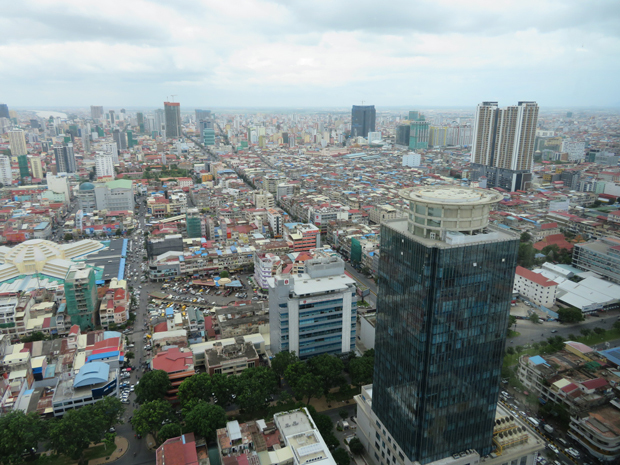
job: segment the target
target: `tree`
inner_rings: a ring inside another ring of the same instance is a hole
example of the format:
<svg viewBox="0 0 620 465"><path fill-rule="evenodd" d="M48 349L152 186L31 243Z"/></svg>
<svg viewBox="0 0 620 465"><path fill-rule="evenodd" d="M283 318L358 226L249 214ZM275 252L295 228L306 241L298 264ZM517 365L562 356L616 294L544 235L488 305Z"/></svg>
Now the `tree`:
<svg viewBox="0 0 620 465"><path fill-rule="evenodd" d="M211 376L211 382L212 392L216 400L216 404L225 407L234 402L232 396L237 390L237 377L233 376L228 376L224 374L218 373Z"/></svg>
<svg viewBox="0 0 620 465"><path fill-rule="evenodd" d="M158 437L161 442L162 443L171 438L177 437L182 435L182 426L178 423L170 423L163 425L160 429L158 433Z"/></svg>
<svg viewBox="0 0 620 465"><path fill-rule="evenodd" d="M516 316L510 315L509 314L508 325L508 330L516 324L517 320Z"/></svg>
<svg viewBox="0 0 620 465"><path fill-rule="evenodd" d="M515 347L515 352L518 354L522 352L523 352L524 348L524 347L519 345Z"/></svg>
<svg viewBox="0 0 620 465"><path fill-rule="evenodd" d="M277 377L273 371L266 367L254 367L244 370L237 378L237 396L235 400L238 406L246 412L250 414L254 414L265 407L269 396L274 393L277 387Z"/></svg>
<svg viewBox="0 0 620 465"><path fill-rule="evenodd" d="M350 458L347 452L342 448L339 447L332 451L332 456L337 465L350 465Z"/></svg>
<svg viewBox="0 0 620 465"><path fill-rule="evenodd" d="M614 321L613 327L615 330L620 331L620 321L616 321L615 323Z"/></svg>
<svg viewBox="0 0 620 465"><path fill-rule="evenodd" d="M349 443L349 447L352 453L356 455L359 455L363 453L364 449L364 447L360 440L357 437L353 437L350 441Z"/></svg>
<svg viewBox="0 0 620 465"><path fill-rule="evenodd" d="M139 384L135 387L135 391L138 403L142 404L148 402L163 398L165 396L171 385L168 375L164 370L154 370L144 374L141 379Z"/></svg>
<svg viewBox="0 0 620 465"><path fill-rule="evenodd" d="M532 236L527 232L523 232L520 236L520 242L530 242L532 238Z"/></svg>
<svg viewBox="0 0 620 465"><path fill-rule="evenodd" d="M160 444L159 431L164 424L174 422L175 419L174 412L170 404L166 400L158 399L143 404L133 413L133 417L131 422L136 432L142 435L152 434L157 444ZM139 386L143 383L141 381Z"/></svg>
<svg viewBox="0 0 620 465"><path fill-rule="evenodd" d="M283 351L276 354L271 361L271 365L272 369L278 376L278 382L281 387L281 380L288 366L299 361L299 359L294 352Z"/></svg>
<svg viewBox="0 0 620 465"><path fill-rule="evenodd" d="M538 315L534 312L532 312L529 317L530 321L533 323L538 324L540 319Z"/></svg>
<svg viewBox="0 0 620 465"><path fill-rule="evenodd" d="M320 377L311 373L306 373L299 378L298 378L295 384L291 386L296 397L301 398L307 397L307 405L309 405L311 398L320 398L324 393L324 388L323 383Z"/></svg>
<svg viewBox="0 0 620 465"><path fill-rule="evenodd" d="M588 328L582 328L580 331L581 334L586 337L590 335L592 332L592 330Z"/></svg>
<svg viewBox="0 0 620 465"><path fill-rule="evenodd" d="M204 401L208 401L211 399L213 390L212 389L211 376L207 373L201 373L185 379L180 385L178 391L178 398L180 403L183 408L192 400Z"/></svg>
<svg viewBox="0 0 620 465"><path fill-rule="evenodd" d="M373 382L374 366L374 356L365 356L361 357L356 357L349 362L349 371L352 383L357 386L361 386L366 384L370 384Z"/></svg>
<svg viewBox="0 0 620 465"><path fill-rule="evenodd" d="M227 421L226 411L220 406L211 404L201 400L185 417L185 422L189 429L200 436L204 437L208 441L214 440L215 436L216 430L225 426Z"/></svg>
<svg viewBox="0 0 620 465"><path fill-rule="evenodd" d="M509 355L514 355L515 353L515 349L512 347L507 347L506 350L506 354Z"/></svg>
<svg viewBox="0 0 620 465"><path fill-rule="evenodd" d="M527 268L531 268L534 264L535 260L535 250L531 243L523 242L519 244L518 259L518 264L523 267Z"/></svg>
<svg viewBox="0 0 620 465"><path fill-rule="evenodd" d="M341 359L335 356L327 354L323 354L311 358L308 362L309 367L311 372L320 378L323 386L324 393L327 394L331 388L340 384L342 378L341 374L344 368L344 364Z"/></svg>
<svg viewBox="0 0 620 465"><path fill-rule="evenodd" d="M104 425L100 417L95 414L93 405L87 405L76 410L70 410L65 413L62 418L51 423L49 430L49 437L48 448L54 450L58 453L65 455L75 460L81 459L83 452L89 447L92 442L99 442L104 436Z"/></svg>
<svg viewBox="0 0 620 465"><path fill-rule="evenodd" d="M116 236L122 236L123 234L122 230L119 227L115 232Z"/></svg>
<svg viewBox="0 0 620 465"><path fill-rule="evenodd" d="M73 235L69 233L66 233L64 236L64 241L69 241L73 239Z"/></svg>
<svg viewBox="0 0 620 465"><path fill-rule="evenodd" d="M134 352L130 351L125 354L125 360L128 362L133 359L135 359L135 355Z"/></svg>
<svg viewBox="0 0 620 465"><path fill-rule="evenodd" d="M21 341L23 343L41 341L48 340L49 336L40 331L36 331L31 334L26 336L22 336Z"/></svg>
<svg viewBox="0 0 620 465"><path fill-rule="evenodd" d="M598 335L604 334L606 332L605 329L604 329L600 327L596 327L593 329L594 333L596 333Z"/></svg>
<svg viewBox="0 0 620 465"><path fill-rule="evenodd" d="M104 431L107 431L113 426L120 422L125 409L121 402L117 397L111 396L107 396L93 404L95 415L101 420Z"/></svg>
<svg viewBox="0 0 620 465"><path fill-rule="evenodd" d="M339 411L339 416L340 416L342 420L346 420L348 418L349 414L347 410L345 409L343 409Z"/></svg>
<svg viewBox="0 0 620 465"><path fill-rule="evenodd" d="M569 307L567 308L560 308L558 311L558 317L561 322L566 323L574 323L582 321L585 319L581 310L575 307Z"/></svg>
<svg viewBox="0 0 620 465"><path fill-rule="evenodd" d="M225 270L220 272L220 278L228 278L229 276L229 272Z"/></svg>
<svg viewBox="0 0 620 465"><path fill-rule="evenodd" d="M0 417L0 463L7 464L22 463L22 454L24 450L36 449L39 439L45 435L45 425L39 415L35 411L28 414L16 409L9 412Z"/></svg>

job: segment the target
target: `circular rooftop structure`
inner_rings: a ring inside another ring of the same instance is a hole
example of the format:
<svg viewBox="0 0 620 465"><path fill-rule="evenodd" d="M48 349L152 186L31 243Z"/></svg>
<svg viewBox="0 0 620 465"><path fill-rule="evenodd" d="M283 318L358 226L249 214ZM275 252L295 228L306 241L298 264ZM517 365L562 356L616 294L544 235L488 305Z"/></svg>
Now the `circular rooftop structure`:
<svg viewBox="0 0 620 465"><path fill-rule="evenodd" d="M493 206L504 198L500 193L483 189L454 186L425 186L401 190L398 195L409 201L408 229L413 235L429 239L445 240L447 234L473 235L483 233L488 224L489 214Z"/></svg>
<svg viewBox="0 0 620 465"><path fill-rule="evenodd" d="M79 190L81 191L85 191L94 190L95 188L94 184L89 182L84 182L79 186Z"/></svg>

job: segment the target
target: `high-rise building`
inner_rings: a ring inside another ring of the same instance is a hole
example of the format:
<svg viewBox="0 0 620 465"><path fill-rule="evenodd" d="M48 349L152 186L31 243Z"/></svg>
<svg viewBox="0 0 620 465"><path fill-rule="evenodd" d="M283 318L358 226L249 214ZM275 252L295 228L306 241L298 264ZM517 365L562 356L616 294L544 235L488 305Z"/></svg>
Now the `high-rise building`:
<svg viewBox="0 0 620 465"><path fill-rule="evenodd" d="M186 227L187 237L192 238L197 238L205 236L205 222L203 217L200 213L197 208L189 208L186 213Z"/></svg>
<svg viewBox="0 0 620 465"><path fill-rule="evenodd" d="M180 107L180 103L174 102L164 102L165 124L165 132L166 138L179 138L181 135L181 124Z"/></svg>
<svg viewBox="0 0 620 465"><path fill-rule="evenodd" d="M96 175L98 179L111 177L113 180L115 176L114 165L112 157L105 155L97 155L95 158Z"/></svg>
<svg viewBox="0 0 620 465"><path fill-rule="evenodd" d="M65 278L65 296L67 304L67 313L71 319L71 323L79 325L81 330L84 331L89 328L94 330L95 322L95 312L97 308L97 287L95 283L95 274L92 268L89 268L84 265L77 265L71 267Z"/></svg>
<svg viewBox="0 0 620 465"><path fill-rule="evenodd" d="M56 164L56 173L75 173L77 169L75 157L73 149L73 144L67 144L65 145L55 145L54 149Z"/></svg>
<svg viewBox="0 0 620 465"><path fill-rule="evenodd" d="M27 155L27 149L24 130L20 129L13 129L9 131L9 142L10 146L11 156L16 157L20 155Z"/></svg>
<svg viewBox="0 0 620 465"><path fill-rule="evenodd" d="M197 124L201 121L210 120L211 118L211 111L209 110L204 110L196 109L195 112L196 120L196 124Z"/></svg>
<svg viewBox="0 0 620 465"><path fill-rule="evenodd" d="M156 109L154 113L154 120L155 126L153 130L157 132L157 135L161 135L163 131L163 127L165 122L165 114L164 110L160 109Z"/></svg>
<svg viewBox="0 0 620 465"><path fill-rule="evenodd" d="M32 171L32 177L38 179L43 179L44 175L43 174L42 162L40 157L38 156L33 156L30 160L31 167Z"/></svg>
<svg viewBox="0 0 620 465"><path fill-rule="evenodd" d="M492 190L451 187L421 187L402 190L399 195L409 203L409 218L384 221L381 226L381 251L378 269L379 291L377 299L375 354L376 363L372 391L372 409L382 434L393 438L395 463L397 447L403 454L397 462L425 464L473 449L483 457L494 449L493 438L506 334L519 241L518 235L489 227L488 216L494 205L504 198Z"/></svg>
<svg viewBox="0 0 620 465"><path fill-rule="evenodd" d="M6 156L0 155L0 183L4 186L11 186L13 178L12 173L12 169L11 162L10 158Z"/></svg>
<svg viewBox="0 0 620 465"><path fill-rule="evenodd" d="M136 116L137 116L137 123L139 128L139 132L142 133L146 132L145 131L145 121L144 116L142 112L138 112Z"/></svg>
<svg viewBox="0 0 620 465"><path fill-rule="evenodd" d="M110 143L103 143L101 147L103 151L107 153L112 157L114 165L119 163L118 152L119 154L118 147L118 146L116 142L112 142Z"/></svg>
<svg viewBox="0 0 620 465"><path fill-rule="evenodd" d="M409 148L413 150L424 149L428 148L429 138L429 132L430 124L426 121L424 116L418 111L409 111L410 129Z"/></svg>
<svg viewBox="0 0 620 465"><path fill-rule="evenodd" d="M18 158L18 164L21 178L28 177L30 176L30 173L28 165L28 156L26 155L20 155L16 158Z"/></svg>
<svg viewBox="0 0 620 465"><path fill-rule="evenodd" d="M327 254L317 253L315 257L305 262L305 273L279 274L272 278L267 278L269 293L271 347L273 354L283 351L293 351L302 359L326 353L331 354L347 353L355 349L356 315L357 305L355 280L345 275L343 259Z"/></svg>
<svg viewBox="0 0 620 465"><path fill-rule="evenodd" d="M127 148L127 143L126 134L118 129L113 130L113 139L117 146L118 150L126 150Z"/></svg>
<svg viewBox="0 0 620 465"><path fill-rule="evenodd" d="M115 124L116 119L114 110L109 110L109 114L110 124L113 125Z"/></svg>
<svg viewBox="0 0 620 465"><path fill-rule="evenodd" d="M91 132L90 125L88 122L87 124L81 127L80 133L83 150L85 154L90 154L91 150Z"/></svg>
<svg viewBox="0 0 620 465"><path fill-rule="evenodd" d="M9 109L7 104L0 104L0 118L5 118L9 119L10 117Z"/></svg>
<svg viewBox="0 0 620 465"><path fill-rule="evenodd" d="M471 156L473 180L481 176L486 176L488 187L499 187L513 191L528 188L530 184L536 133L536 128L539 108L535 102L521 101L517 105L499 109L497 102L484 102L477 107L473 131L473 136Z"/></svg>
<svg viewBox="0 0 620 465"><path fill-rule="evenodd" d="M374 132L375 130L376 111L374 105L368 105L364 106L352 105L351 137L362 137L367 138L369 132Z"/></svg>
<svg viewBox="0 0 620 465"><path fill-rule="evenodd" d="M91 105L90 110L91 108L91 118L95 120L99 120L103 118L104 111L103 110L103 106L95 106Z"/></svg>
<svg viewBox="0 0 620 465"><path fill-rule="evenodd" d="M396 130L395 145L406 146L408 147L410 138L410 124L404 124L397 126Z"/></svg>
<svg viewBox="0 0 620 465"><path fill-rule="evenodd" d="M214 129L205 128L202 132L203 136L203 144L206 146L214 146L215 144L215 133Z"/></svg>

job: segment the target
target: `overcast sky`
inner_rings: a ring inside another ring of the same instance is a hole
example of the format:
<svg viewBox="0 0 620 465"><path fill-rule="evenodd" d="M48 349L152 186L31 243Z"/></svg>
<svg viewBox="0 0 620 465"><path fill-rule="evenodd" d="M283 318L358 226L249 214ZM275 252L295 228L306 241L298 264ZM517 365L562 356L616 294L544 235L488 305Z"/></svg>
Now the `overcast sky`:
<svg viewBox="0 0 620 465"><path fill-rule="evenodd" d="M343 107L363 102L383 106L473 106L484 100L498 100L501 106L534 99L544 106L620 106L620 1L614 0L382 0L21 0L0 2L0 101L14 108L26 106L161 106L166 97L175 94L183 109L238 106Z"/></svg>

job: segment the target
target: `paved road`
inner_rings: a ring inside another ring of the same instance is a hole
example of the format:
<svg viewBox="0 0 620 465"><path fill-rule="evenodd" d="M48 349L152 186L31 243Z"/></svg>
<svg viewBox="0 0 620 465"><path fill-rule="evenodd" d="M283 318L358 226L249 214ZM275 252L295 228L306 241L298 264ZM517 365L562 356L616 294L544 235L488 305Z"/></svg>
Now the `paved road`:
<svg viewBox="0 0 620 465"><path fill-rule="evenodd" d="M345 262L345 269L357 282L370 289L370 293L365 299L372 307L376 308L377 285L374 281L369 279L364 275L355 270L350 264L351 263Z"/></svg>
<svg viewBox="0 0 620 465"><path fill-rule="evenodd" d="M615 310L597 317L587 317L584 322L572 324L565 324L557 322L546 322L542 324L537 324L533 323L529 320L517 320L516 328L510 328L520 333L520 336L509 338L507 343L512 346L525 345L544 340L552 336L559 335L568 340L569 333L580 337L580 330L584 328L592 329L599 327L606 329L611 329L613 325L618 319L620 312Z"/></svg>

